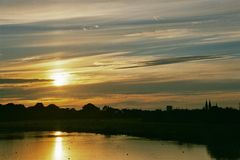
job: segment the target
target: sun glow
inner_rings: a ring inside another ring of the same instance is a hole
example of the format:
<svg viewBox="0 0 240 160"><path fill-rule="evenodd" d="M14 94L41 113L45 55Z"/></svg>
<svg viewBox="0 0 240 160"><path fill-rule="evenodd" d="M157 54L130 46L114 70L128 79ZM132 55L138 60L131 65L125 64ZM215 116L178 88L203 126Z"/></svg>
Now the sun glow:
<svg viewBox="0 0 240 160"><path fill-rule="evenodd" d="M58 136L62 135L62 132L61 131L57 131L53 134L56 136Z"/></svg>
<svg viewBox="0 0 240 160"><path fill-rule="evenodd" d="M57 73L53 73L52 76L54 86L63 86L68 84L69 82L69 73L63 72L55 72Z"/></svg>

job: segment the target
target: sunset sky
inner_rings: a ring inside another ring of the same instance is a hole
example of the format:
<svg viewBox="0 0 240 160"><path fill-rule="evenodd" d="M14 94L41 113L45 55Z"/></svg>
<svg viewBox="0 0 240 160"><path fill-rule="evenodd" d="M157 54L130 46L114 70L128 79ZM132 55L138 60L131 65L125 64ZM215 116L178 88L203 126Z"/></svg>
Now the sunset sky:
<svg viewBox="0 0 240 160"><path fill-rule="evenodd" d="M217 101L220 106L227 106L238 107L240 100L240 0L234 0L104 0L0 0L0 103L22 103L28 106L40 101L46 104L53 103L65 107L80 107L84 104L90 102L100 106L107 105L122 108L137 108L148 109L163 108L167 105L187 108L203 106L206 99L211 99L214 105Z"/></svg>

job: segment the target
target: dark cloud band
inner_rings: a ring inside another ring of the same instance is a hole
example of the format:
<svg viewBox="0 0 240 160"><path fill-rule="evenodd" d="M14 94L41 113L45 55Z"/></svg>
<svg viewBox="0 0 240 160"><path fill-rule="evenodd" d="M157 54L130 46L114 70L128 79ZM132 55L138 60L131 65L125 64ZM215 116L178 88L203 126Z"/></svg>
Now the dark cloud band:
<svg viewBox="0 0 240 160"><path fill-rule="evenodd" d="M179 63L194 61L203 60L209 60L214 59L221 58L221 56L190 56L186 57L177 57L161 59L158 59L150 61L140 62L137 64L131 66L121 67L117 69L126 69L142 67L154 66L159 65L163 65Z"/></svg>
<svg viewBox="0 0 240 160"><path fill-rule="evenodd" d="M45 82L50 82L53 80L47 79L0 79L0 84L15 84L30 83Z"/></svg>

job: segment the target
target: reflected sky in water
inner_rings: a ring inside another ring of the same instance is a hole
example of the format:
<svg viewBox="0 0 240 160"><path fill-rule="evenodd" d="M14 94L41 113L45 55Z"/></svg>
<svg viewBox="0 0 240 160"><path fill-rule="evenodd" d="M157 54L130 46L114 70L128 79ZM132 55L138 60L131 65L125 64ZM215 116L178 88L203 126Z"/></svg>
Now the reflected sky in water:
<svg viewBox="0 0 240 160"><path fill-rule="evenodd" d="M153 160L160 159L183 160L207 160L211 158L207 151L206 146L200 145L180 145L174 142L158 141L126 136L112 136L110 137L96 134L78 133L50 132L29 132L27 133L19 133L11 135L7 134L5 135L1 134L0 149L0 159L9 160L97 160Z"/></svg>

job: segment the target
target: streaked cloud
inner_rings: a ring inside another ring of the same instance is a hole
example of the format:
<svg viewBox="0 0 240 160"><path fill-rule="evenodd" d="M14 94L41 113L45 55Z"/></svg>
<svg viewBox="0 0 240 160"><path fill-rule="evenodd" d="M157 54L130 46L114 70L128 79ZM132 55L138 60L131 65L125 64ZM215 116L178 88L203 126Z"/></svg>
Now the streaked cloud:
<svg viewBox="0 0 240 160"><path fill-rule="evenodd" d="M151 61L147 61L141 62L138 64L134 65L134 64L130 66L118 68L119 69L125 69L134 68L143 67L159 65L163 65L179 63L195 61L204 60L209 60L213 59L222 58L219 56L190 56L188 57L174 57L170 58L156 59Z"/></svg>

